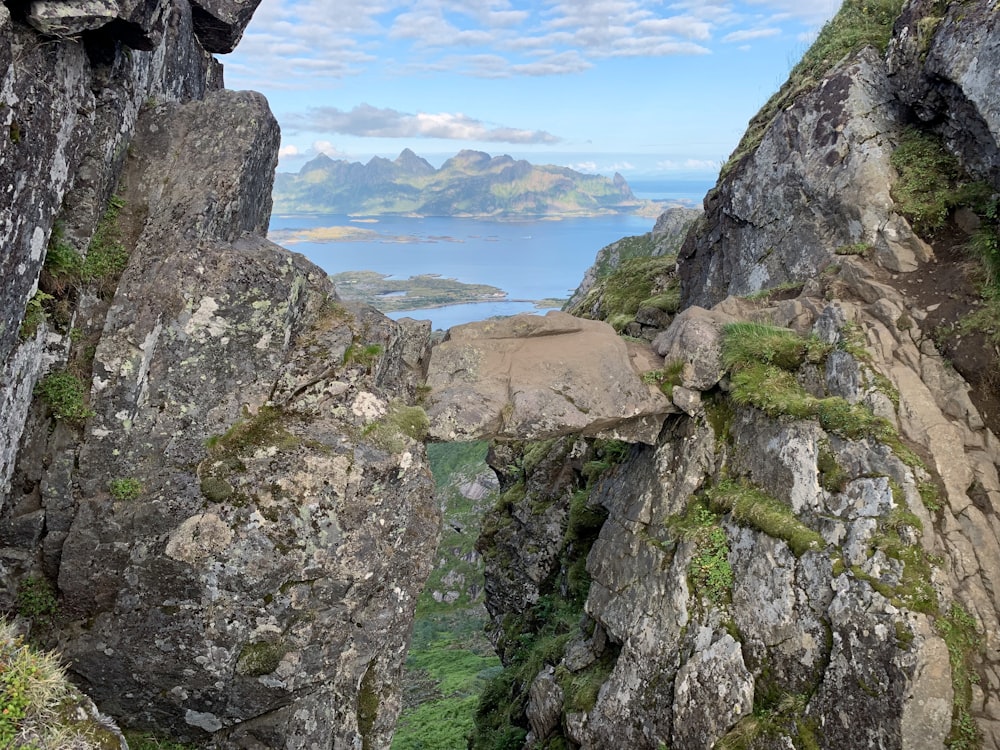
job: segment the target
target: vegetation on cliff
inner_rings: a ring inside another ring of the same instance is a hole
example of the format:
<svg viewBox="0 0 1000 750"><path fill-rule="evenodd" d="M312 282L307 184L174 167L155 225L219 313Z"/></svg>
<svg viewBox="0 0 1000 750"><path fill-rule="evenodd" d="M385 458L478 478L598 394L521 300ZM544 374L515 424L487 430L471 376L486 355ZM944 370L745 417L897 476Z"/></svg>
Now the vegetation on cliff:
<svg viewBox="0 0 1000 750"><path fill-rule="evenodd" d="M845 0L837 14L824 25L815 41L792 69L787 80L751 120L741 141L722 169L723 176L745 156L753 152L760 143L767 128L777 115L804 93L813 89L828 71L847 55L868 45L884 51L891 36L893 23L903 6L902 0Z"/></svg>

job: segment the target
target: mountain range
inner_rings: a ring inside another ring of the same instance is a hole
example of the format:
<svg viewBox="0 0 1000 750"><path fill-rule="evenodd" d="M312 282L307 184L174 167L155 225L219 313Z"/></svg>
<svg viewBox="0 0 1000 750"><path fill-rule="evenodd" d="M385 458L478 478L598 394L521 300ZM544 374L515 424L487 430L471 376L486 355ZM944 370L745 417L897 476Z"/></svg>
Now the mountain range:
<svg viewBox="0 0 1000 750"><path fill-rule="evenodd" d="M506 155L494 157L484 152L465 150L450 158L438 169L409 149L405 149L394 161L376 156L366 163L335 160L322 154L307 162L298 173L277 173L273 192L275 212L385 215L506 217L513 216L585 215L641 212L649 202L636 199L624 177L617 173L611 178L580 173L568 168L550 165L538 166Z"/></svg>

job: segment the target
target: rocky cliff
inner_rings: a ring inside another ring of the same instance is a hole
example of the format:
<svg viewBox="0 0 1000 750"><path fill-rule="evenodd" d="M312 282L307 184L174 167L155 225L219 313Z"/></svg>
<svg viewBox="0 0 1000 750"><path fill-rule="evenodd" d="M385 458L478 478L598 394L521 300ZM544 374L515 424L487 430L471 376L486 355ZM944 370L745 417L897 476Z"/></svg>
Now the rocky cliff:
<svg viewBox="0 0 1000 750"><path fill-rule="evenodd" d="M221 89L221 68L209 54L235 45L256 2L43 3L0 5L1 117L0 174L8 200L3 207L0 451L0 559L4 608L42 644L58 646L76 683L123 725L209 747L385 747L399 709L398 683L416 597L429 570L440 521L422 444L427 419L415 401L429 325L392 322L370 308L341 304L322 270L264 239L279 137L277 125L261 95Z"/></svg>
<svg viewBox="0 0 1000 750"><path fill-rule="evenodd" d="M558 748L1000 748L997 577L1000 572L1000 443L997 439L997 143L997 10L993 2L938 3L916 0L901 4L848 2L749 130L678 253L679 313L648 333L664 365L654 376L682 414L667 417L656 446L611 446L610 458L588 459L586 444L539 443L505 449L494 461L507 492L486 523L487 604L505 671L484 693L472 746ZM630 290L627 272L604 286Z"/></svg>

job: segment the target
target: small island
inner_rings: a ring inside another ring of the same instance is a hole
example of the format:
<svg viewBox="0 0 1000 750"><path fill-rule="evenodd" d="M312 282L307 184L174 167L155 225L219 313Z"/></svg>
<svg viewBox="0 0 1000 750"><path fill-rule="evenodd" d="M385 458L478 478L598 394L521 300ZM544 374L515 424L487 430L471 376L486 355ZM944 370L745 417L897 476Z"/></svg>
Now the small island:
<svg viewBox="0 0 1000 750"><path fill-rule="evenodd" d="M509 301L507 292L494 286L479 284L470 284L432 274L417 275L404 279L393 279L385 275L370 270L338 273L330 277L342 299L361 301L371 305L385 313L428 308L457 304L481 302ZM563 300L546 300L542 301L526 300L531 302L561 305Z"/></svg>

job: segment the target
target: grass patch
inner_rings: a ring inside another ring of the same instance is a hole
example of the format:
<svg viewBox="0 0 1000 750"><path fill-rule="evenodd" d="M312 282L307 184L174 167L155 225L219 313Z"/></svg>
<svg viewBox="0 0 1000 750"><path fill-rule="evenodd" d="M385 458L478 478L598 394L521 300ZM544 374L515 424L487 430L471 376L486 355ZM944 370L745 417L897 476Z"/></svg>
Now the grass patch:
<svg viewBox="0 0 1000 750"><path fill-rule="evenodd" d="M796 556L802 556L806 551L824 549L827 544L820 534L802 523L788 506L747 483L724 479L707 491L711 509L717 512L730 513L733 520L740 525L753 528L775 538L785 541Z"/></svg>
<svg viewBox="0 0 1000 750"><path fill-rule="evenodd" d="M752 119L743 138L720 172L723 177L742 159L757 149L767 129L778 114L789 107L796 99L815 88L825 75L848 54L870 45L884 53L891 35L892 26L902 7L904 0L845 0L837 14L823 26L815 41L791 71L787 80Z"/></svg>
<svg viewBox="0 0 1000 750"><path fill-rule="evenodd" d="M642 378L644 382L654 384L669 398L672 398L673 388L681 384L682 380L682 375L685 363L683 360L678 360L668 363L661 369L648 372L642 374Z"/></svg>
<svg viewBox="0 0 1000 750"><path fill-rule="evenodd" d="M55 300L53 296L39 290L31 298L26 305L25 311L19 331L19 336L21 341L25 341L33 337L46 318L45 306Z"/></svg>
<svg viewBox="0 0 1000 750"><path fill-rule="evenodd" d="M59 706L70 693L70 688L62 668L54 654L37 651L24 643L8 623L0 620L0 734L0 747L35 748L35 749L65 747L52 741L63 739L81 740L80 734L74 733L69 737L59 731Z"/></svg>
<svg viewBox="0 0 1000 750"><path fill-rule="evenodd" d="M719 522L719 516L700 498L693 498L689 503L684 514L672 517L666 523L667 530L677 538L694 542L696 550L688 569L688 577L693 593L699 597L706 598L720 607L730 602L733 579L733 572L728 560L728 539Z"/></svg>
<svg viewBox="0 0 1000 750"><path fill-rule="evenodd" d="M612 272L592 288L585 299L574 312L584 317L590 317L590 313L599 299L600 316L619 331L633 321L638 310L644 306L655 307L669 313L676 312L680 303L679 280L673 277L676 264L676 255L651 257L637 257L626 259ZM670 277L664 288L663 279ZM659 286L661 290L654 295L654 290Z"/></svg>
<svg viewBox="0 0 1000 750"><path fill-rule="evenodd" d="M56 615L58 608L55 592L48 579L41 576L29 576L22 579L18 586L15 601L16 609L18 614L35 622L48 623Z"/></svg>
<svg viewBox="0 0 1000 750"><path fill-rule="evenodd" d="M841 246L834 251L836 255L869 257L874 248L870 243L864 242L860 242L852 244Z"/></svg>
<svg viewBox="0 0 1000 750"><path fill-rule="evenodd" d="M288 650L282 642L268 641L260 641L244 645L240 652L235 669L237 673L242 675L259 676L272 673L278 666Z"/></svg>
<svg viewBox="0 0 1000 750"><path fill-rule="evenodd" d="M129 501L134 500L141 496L143 489L141 481L133 477L113 478L109 483L109 491L114 499L122 501Z"/></svg>
<svg viewBox="0 0 1000 750"><path fill-rule="evenodd" d="M375 363L383 351L383 347L378 344L374 344L362 345L356 342L347 347L343 356L343 364L346 366L353 364L358 364L363 366L369 368Z"/></svg>
<svg viewBox="0 0 1000 750"><path fill-rule="evenodd" d="M86 397L86 392L83 384L77 376L66 370L61 370L49 374L35 385L34 395L42 399L50 408L52 415L55 419L79 426L87 419L95 415L94 411L89 408Z"/></svg>
<svg viewBox="0 0 1000 750"><path fill-rule="evenodd" d="M428 416L421 406L409 406L396 402L389 404L388 414L365 428L364 434L374 445L394 453L398 453L404 450L407 444L405 437L420 443L425 439L430 427Z"/></svg>
<svg viewBox="0 0 1000 750"><path fill-rule="evenodd" d="M848 474L839 463L828 442L824 441L819 446L817 461L817 466L820 486L827 491L835 493L843 491L850 478Z"/></svg>
<svg viewBox="0 0 1000 750"><path fill-rule="evenodd" d="M946 643L949 653L954 693L954 701L951 731L945 743L952 750L971 750L981 747L982 740L978 727L970 713L973 685L979 683L979 678L973 667L974 659L984 648L983 639L977 622L973 616L959 604L955 603L935 623L936 629Z"/></svg>
<svg viewBox="0 0 1000 750"><path fill-rule="evenodd" d="M758 291L745 296L748 301L767 301L781 294L793 292L798 293L804 286L804 282L791 280Z"/></svg>
<svg viewBox="0 0 1000 750"><path fill-rule="evenodd" d="M112 195L105 212L100 221L90 242L82 264L81 275L82 280L94 284L99 295L106 298L114 293L117 282L128 263L129 253L123 245L121 231L119 224L119 215L125 204L123 199L116 195Z"/></svg>
<svg viewBox="0 0 1000 750"><path fill-rule="evenodd" d="M262 405L255 415L239 420L222 435L209 438L206 442L206 446L216 460L235 459L239 456L248 454L259 448L273 446L281 450L291 450L298 446L300 442L298 438L287 431L284 425L289 416L278 406Z"/></svg>
<svg viewBox="0 0 1000 750"><path fill-rule="evenodd" d="M806 362L821 363L832 348L814 337L804 338L789 329L753 322L738 322L723 325L722 361L727 369L736 370L758 363L773 365L787 371L793 371Z"/></svg>

